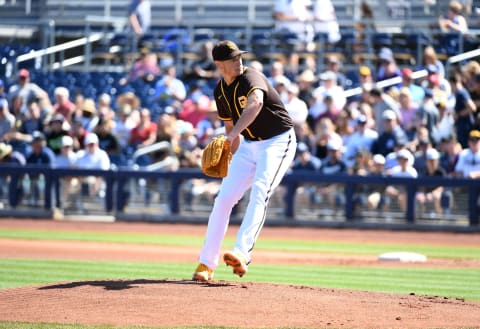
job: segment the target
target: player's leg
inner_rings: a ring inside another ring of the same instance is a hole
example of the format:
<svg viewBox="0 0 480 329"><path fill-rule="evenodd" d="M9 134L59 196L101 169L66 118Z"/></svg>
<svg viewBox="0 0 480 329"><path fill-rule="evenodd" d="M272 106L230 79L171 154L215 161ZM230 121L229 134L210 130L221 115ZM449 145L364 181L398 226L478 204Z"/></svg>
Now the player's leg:
<svg viewBox="0 0 480 329"><path fill-rule="evenodd" d="M233 251L241 256L247 264L250 262L250 254L265 220L268 202L275 189L280 183L283 177L289 168L294 157L296 148L296 140L293 130L266 141L257 142L258 149L256 153L257 165L254 176L250 194L250 199L240 228L237 237Z"/></svg>
<svg viewBox="0 0 480 329"><path fill-rule="evenodd" d="M229 174L223 180L213 206L209 219L204 244L200 254L199 261L214 270L217 266L221 245L229 223L231 211L251 185L254 174L254 164L248 143L242 142L242 144L248 144L240 146L232 160L229 169Z"/></svg>

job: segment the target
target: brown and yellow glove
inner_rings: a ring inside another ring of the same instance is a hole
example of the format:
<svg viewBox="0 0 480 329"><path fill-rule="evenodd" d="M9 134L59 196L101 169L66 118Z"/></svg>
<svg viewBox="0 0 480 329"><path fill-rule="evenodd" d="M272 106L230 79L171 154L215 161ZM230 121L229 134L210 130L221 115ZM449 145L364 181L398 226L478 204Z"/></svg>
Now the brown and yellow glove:
<svg viewBox="0 0 480 329"><path fill-rule="evenodd" d="M203 151L202 158L202 170L205 175L212 177L222 178L226 176L228 172L228 167L232 156L230 143L223 134L218 136L213 138L211 142L207 145Z"/></svg>

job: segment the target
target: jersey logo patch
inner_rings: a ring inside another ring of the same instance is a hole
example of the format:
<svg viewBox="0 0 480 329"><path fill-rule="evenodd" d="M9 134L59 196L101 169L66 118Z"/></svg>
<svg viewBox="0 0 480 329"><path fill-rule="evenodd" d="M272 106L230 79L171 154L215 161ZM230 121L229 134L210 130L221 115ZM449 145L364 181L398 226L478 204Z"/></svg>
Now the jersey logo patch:
<svg viewBox="0 0 480 329"><path fill-rule="evenodd" d="M248 100L246 96L240 96L242 97L238 97L238 101L240 105L240 106L242 109L246 107L247 105Z"/></svg>

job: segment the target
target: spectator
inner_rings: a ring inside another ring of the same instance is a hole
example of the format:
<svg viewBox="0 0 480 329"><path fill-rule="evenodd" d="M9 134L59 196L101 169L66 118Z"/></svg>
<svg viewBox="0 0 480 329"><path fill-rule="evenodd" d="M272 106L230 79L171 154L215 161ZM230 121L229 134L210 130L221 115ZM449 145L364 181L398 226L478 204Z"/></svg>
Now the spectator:
<svg viewBox="0 0 480 329"><path fill-rule="evenodd" d="M60 154L56 155L53 165L56 168L67 168L72 167L74 163L76 158L76 154L73 149L73 138L69 136L63 136L62 139L62 146Z"/></svg>
<svg viewBox="0 0 480 329"><path fill-rule="evenodd" d="M9 101L12 103L14 98L18 96L24 106L27 106L30 102L34 100L38 100L42 107L50 103L47 92L40 87L36 84L30 81L30 72L26 69L20 69L18 73L18 80L17 84L12 85L9 89L8 96Z"/></svg>
<svg viewBox="0 0 480 329"><path fill-rule="evenodd" d="M11 207L16 207L23 196L23 190L22 179L18 179L17 187L14 187L14 193L11 193L10 186L8 183L10 177L0 172L0 196L5 195L8 189L9 203ZM0 142L0 167L4 164L18 166L24 166L26 163L26 159L20 152L14 151L11 145Z"/></svg>
<svg viewBox="0 0 480 329"><path fill-rule="evenodd" d="M379 66L376 73L375 81L378 82L386 80L391 78L400 77L401 75L400 69L398 67L394 58L393 53L391 49L386 47L382 47L378 55L379 61ZM390 89L392 87L387 87L383 89L386 90Z"/></svg>
<svg viewBox="0 0 480 329"><path fill-rule="evenodd" d="M199 56L190 64L185 66L183 81L188 84L193 82L198 84L199 86L203 87L205 86L213 88L215 84L219 78L219 72L216 67L212 57L213 41L208 41L203 43L200 47Z"/></svg>
<svg viewBox="0 0 480 329"><path fill-rule="evenodd" d="M327 145L328 155L322 162L322 164L319 170L321 174L328 175L336 175L347 174L348 172L346 164L341 160L342 156L342 151L343 147L340 140L330 140ZM345 201L343 189L340 188L339 184L328 184L320 187L319 186L318 193L321 197L326 197L329 205L332 209L336 209L344 205Z"/></svg>
<svg viewBox="0 0 480 329"><path fill-rule="evenodd" d="M98 118L95 102L92 98L88 98L84 100L80 115L74 119L82 122L84 129L88 132L93 132L99 121L99 116Z"/></svg>
<svg viewBox="0 0 480 329"><path fill-rule="evenodd" d="M405 68L401 70L402 81L401 85L399 88L400 90L405 87L410 91L411 99L416 105L420 104L424 98L425 94L425 92L423 88L418 85L414 83L413 75L413 71L409 68Z"/></svg>
<svg viewBox="0 0 480 329"><path fill-rule="evenodd" d="M148 33L150 29L151 21L151 5L149 0L132 0L129 6L128 11L128 18L130 27L136 35L137 37L141 37Z"/></svg>
<svg viewBox="0 0 480 329"><path fill-rule="evenodd" d="M477 73L472 80L471 84L470 93L472 100L476 108L479 109L480 107L480 73ZM476 119L476 125L480 127L480 118L478 113L477 112Z"/></svg>
<svg viewBox="0 0 480 329"><path fill-rule="evenodd" d="M308 146L305 143L301 142L297 144L297 151L291 169L293 172L298 171L303 171L318 172L322 164L321 160L313 155L312 154ZM307 183L302 185L298 193L304 193L308 195L309 199L312 204L316 201L316 193L318 184L312 183Z"/></svg>
<svg viewBox="0 0 480 329"><path fill-rule="evenodd" d="M347 84L347 80L346 76L342 71L342 62L338 55L332 55L334 54L327 56L326 60L327 70L335 73L337 78L337 85L343 88L345 88L349 87Z"/></svg>
<svg viewBox="0 0 480 329"><path fill-rule="evenodd" d="M428 67L435 67L435 71L442 77L444 78L445 76L445 68L443 64L438 58L437 53L434 47L430 45L425 47L423 51L422 64L422 68L426 70L427 70Z"/></svg>
<svg viewBox="0 0 480 329"><path fill-rule="evenodd" d="M198 123L198 122L205 118L211 102L208 96L204 95L201 90L197 87L195 87L194 90L188 98L183 102L181 111L179 112L178 117L183 120L190 122L195 127Z"/></svg>
<svg viewBox="0 0 480 329"><path fill-rule="evenodd" d="M450 210L453 197L450 189L446 189L442 186L425 186L418 191L416 195L417 202L424 208L426 204L433 203L434 209L436 214L439 215L450 212ZM442 178L446 177L446 172L439 165L440 153L434 148L429 148L426 153L426 170L420 173L421 176L426 177L433 177Z"/></svg>
<svg viewBox="0 0 480 329"><path fill-rule="evenodd" d="M401 127L398 123L397 116L393 110L387 110L382 114L384 128L382 133L380 133L377 139L372 143L371 152L373 154L380 154L385 156L394 151L394 147L398 145L406 145L407 141L407 137L405 133Z"/></svg>
<svg viewBox="0 0 480 329"><path fill-rule="evenodd" d="M374 210L383 211L388 204L390 200L386 197L385 192L385 186L381 184L377 185L369 185L369 188L367 192L367 205L369 209ZM379 177L383 177L386 175L385 170L385 157L380 154L375 154L372 158L372 165L369 172L369 176Z"/></svg>
<svg viewBox="0 0 480 329"><path fill-rule="evenodd" d="M10 142L8 143L13 146L15 150L20 152L25 155L28 153L27 150L32 136L31 136L34 131L42 131L43 133L44 128L43 123L44 119L41 115L41 111L37 102L33 100L28 107L28 111L24 113L19 117L14 126L4 137L4 141Z"/></svg>
<svg viewBox="0 0 480 329"><path fill-rule="evenodd" d="M370 103L373 108L373 114L375 121L376 125L375 129L380 135L384 129L383 115L385 111L390 110L394 112L395 116L395 120L399 120L401 115L399 109L399 104L390 96L378 88L373 88L370 92Z"/></svg>
<svg viewBox="0 0 480 329"><path fill-rule="evenodd" d="M316 137L308 124L305 122L306 123L298 124L294 125L294 129L296 137L298 143L302 142L308 146L310 150L314 150L314 148L316 141Z"/></svg>
<svg viewBox="0 0 480 329"><path fill-rule="evenodd" d="M113 124L113 120L104 119L100 119L99 123L95 129L95 133L98 137L99 143L99 148L107 152L107 153L111 159L116 156L120 156L121 150L120 145L116 136L112 132Z"/></svg>
<svg viewBox="0 0 480 329"><path fill-rule="evenodd" d="M53 105L53 114L60 113L68 122L72 122L72 118L75 112L75 104L69 100L70 93L68 89L60 86L55 88L54 92L55 102Z"/></svg>
<svg viewBox="0 0 480 329"><path fill-rule="evenodd" d="M162 73L158 64L158 58L156 54L152 52L146 47L142 47L140 50L140 54L138 59L134 62L127 77L120 79L119 83L122 85L129 83L138 79L148 83L154 81Z"/></svg>
<svg viewBox="0 0 480 329"><path fill-rule="evenodd" d="M11 114L10 113L8 107L8 103L6 99L2 98L1 100L0 98L0 141L5 141L5 138L9 136L7 135L14 126L15 124L15 117Z"/></svg>
<svg viewBox="0 0 480 329"><path fill-rule="evenodd" d="M315 126L314 137L315 139L313 147L313 154L319 158L323 161L328 155L328 144L332 141L333 145L342 144L342 140L341 136L336 133L336 128L334 124L330 118L326 117L320 120Z"/></svg>
<svg viewBox="0 0 480 329"><path fill-rule="evenodd" d="M157 137L157 124L151 121L151 116L149 110L144 108L140 112L140 123L135 127L131 131L129 145L136 149L138 149L150 145L154 143Z"/></svg>
<svg viewBox="0 0 480 329"><path fill-rule="evenodd" d="M441 166L445 171L449 177L454 176L455 168L458 158L459 154L462 150L461 145L457 141L454 135L449 135L442 139L440 144L438 148L441 152L441 156L439 161Z"/></svg>
<svg viewBox="0 0 480 329"><path fill-rule="evenodd" d="M210 102L210 106L206 114L206 116L203 120L199 121L196 127L196 137L199 143L202 148L206 146L211 139L215 136L221 133L224 129L223 123L218 118L216 104L215 102Z"/></svg>
<svg viewBox="0 0 480 329"><path fill-rule="evenodd" d="M306 122L308 114L308 108L306 103L298 97L299 93L299 88L297 84L291 83L287 90L288 95L287 100L285 106L294 124L294 125L299 124Z"/></svg>
<svg viewBox="0 0 480 329"><path fill-rule="evenodd" d="M176 69L174 65L171 65L166 68L164 76L159 80L157 82L155 86L155 91L153 96L153 100L158 103L162 107L171 106L178 111L181 109L181 103L185 100L186 94L186 88L182 81L177 78L176 73Z"/></svg>
<svg viewBox="0 0 480 329"><path fill-rule="evenodd" d="M68 131L63 129L64 117L58 113L53 116L50 120L47 128L45 133L46 135L46 141L47 145L54 153L56 155L60 154L62 145L62 137L68 135Z"/></svg>
<svg viewBox="0 0 480 329"><path fill-rule="evenodd" d="M299 90L298 98L302 100L306 103L308 107L312 104L313 96L314 84L316 83L316 79L314 74L312 70L310 69L305 69L301 74L297 76L297 80L296 78L298 84Z"/></svg>
<svg viewBox="0 0 480 329"><path fill-rule="evenodd" d="M333 115L336 115L342 110L346 103L346 99L344 95L344 91L342 87L337 85L337 77L335 73L330 71L326 71L320 75L321 85L315 89L313 93L314 101L313 105L309 109L310 122L317 122L327 111L327 107L328 103L325 102L325 98L330 97L332 102L331 104L334 111Z"/></svg>
<svg viewBox="0 0 480 329"><path fill-rule="evenodd" d="M367 127L368 119L364 114L360 114L356 119L356 126L355 131L349 139L345 146L344 160L347 165L350 169L354 163L356 155L360 150L370 150L374 141L378 139L378 132L372 129Z"/></svg>
<svg viewBox="0 0 480 329"><path fill-rule="evenodd" d="M89 132L85 138L85 148L79 151L74 162L74 167L86 169L110 170L110 160L107 153L99 148L99 144L98 135ZM104 196L104 184L102 177L98 176L99 177L86 177L81 184L82 186L82 192L85 186L87 187L88 195L101 197ZM81 205L80 208L84 208Z"/></svg>
<svg viewBox="0 0 480 329"><path fill-rule="evenodd" d="M456 73L450 76L449 80L455 99L454 113L455 125L455 130L457 139L464 149L470 144L468 143L469 133L474 127L476 107L471 98L469 93L463 85L460 74Z"/></svg>
<svg viewBox="0 0 480 329"><path fill-rule="evenodd" d="M275 0L273 11L273 16L275 20L275 28L280 33L291 33L295 35L298 41L293 48L288 48L289 60L289 71L295 74L298 72L299 64L299 58L298 53L305 50L310 45L313 40L313 28L309 22L311 19L312 15L309 9L310 1L308 0Z"/></svg>
<svg viewBox="0 0 480 329"><path fill-rule="evenodd" d="M129 118L129 117L132 112L132 107L128 103L124 103L118 110L117 114L115 118L115 123L113 127L112 132L117 138L121 148L124 150L127 148L130 138L131 131L135 125Z"/></svg>
<svg viewBox="0 0 480 329"><path fill-rule="evenodd" d="M23 166L26 164L26 160L24 156L20 153L13 150L12 146L8 144L0 142L0 165L3 164L13 164ZM2 186L5 184L1 184Z"/></svg>
<svg viewBox="0 0 480 329"><path fill-rule="evenodd" d="M417 178L418 174L414 167L410 164L414 161L412 161L412 154L406 149L402 149L397 152L397 157L398 165L392 168L390 174L392 177ZM404 186L400 186L388 185L385 191L387 196L394 200L397 200L399 206L402 211L406 211L406 200L407 195L406 190Z"/></svg>
<svg viewBox="0 0 480 329"><path fill-rule="evenodd" d="M0 99L4 99L3 98L7 99L7 96L5 92L5 84L3 80L1 78L0 80Z"/></svg>
<svg viewBox="0 0 480 329"><path fill-rule="evenodd" d="M410 91L410 89L406 87L402 87L400 90L399 99L399 105L400 116L399 121L402 128L406 133L410 140L412 139L416 128L415 123L415 115L418 108L417 104L413 102Z"/></svg>
<svg viewBox="0 0 480 329"><path fill-rule="evenodd" d="M26 158L26 163L31 165L42 166L47 166L49 167L53 165L55 160L55 156L53 152L46 145L46 141L45 137L43 133L36 130L32 135L31 146L31 151ZM38 202L40 197L40 188L39 183L40 175L30 174L29 175L30 182L29 203L30 206L38 206Z"/></svg>
<svg viewBox="0 0 480 329"><path fill-rule="evenodd" d="M457 177L474 178L480 178L480 130L473 130L469 132L468 143L468 147L462 150L458 156L457 162L455 166L455 174Z"/></svg>
<svg viewBox="0 0 480 329"><path fill-rule="evenodd" d="M98 119L100 120L104 119L105 120L113 120L115 117L115 113L113 109L112 108L112 101L111 96L107 93L102 93L98 98Z"/></svg>
<svg viewBox="0 0 480 329"><path fill-rule="evenodd" d="M313 5L314 33L323 33L327 34L328 38L328 43L333 44L337 43L341 38L339 23L338 23L335 11L335 8L331 0L315 0Z"/></svg>
<svg viewBox="0 0 480 329"><path fill-rule="evenodd" d="M462 16L462 4L457 1L451 1L449 5L447 14L443 16L439 17L438 21L439 27L442 32L455 32L464 34L468 32L468 27L467 22L464 16Z"/></svg>
<svg viewBox="0 0 480 329"><path fill-rule="evenodd" d="M77 120L75 120L72 124L72 128L73 148L75 152L77 152L85 148L85 138L88 133L83 126L81 121Z"/></svg>
<svg viewBox="0 0 480 329"><path fill-rule="evenodd" d="M433 90L429 89L425 91L425 95L424 99L415 113L416 131L421 127L426 127L428 131L431 140L434 144L438 144L441 139L439 132L440 113L438 108L435 104L433 98ZM452 129L448 129L448 131L452 131ZM453 125L450 127L453 128Z"/></svg>

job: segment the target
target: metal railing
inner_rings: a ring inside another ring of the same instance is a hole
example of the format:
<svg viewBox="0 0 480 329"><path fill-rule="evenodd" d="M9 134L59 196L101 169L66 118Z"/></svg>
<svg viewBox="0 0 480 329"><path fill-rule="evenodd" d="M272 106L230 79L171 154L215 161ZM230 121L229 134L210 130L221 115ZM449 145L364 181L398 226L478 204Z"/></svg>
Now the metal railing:
<svg viewBox="0 0 480 329"><path fill-rule="evenodd" d="M99 170L73 169L63 169L33 166L20 167L9 165L3 165L1 169L1 177L9 177L8 190L10 210L14 213L20 202L20 196L18 189L21 181L26 174L33 177L43 176L44 193L43 198L43 208L48 211L56 207L62 207L62 202L60 190L61 180L66 177L84 177L93 176L103 178L105 189L103 199L105 211L119 218L125 215L124 210L128 203L128 199L133 197L129 189L129 182L144 180L162 181L163 187L168 186L167 195L168 212L167 216L175 216L181 214L182 184L188 180L197 179L204 179L208 182L215 180L206 176L198 169L182 169L175 171L156 171L134 170L126 168L105 171ZM407 206L404 215L404 223L408 225L415 225L417 221L415 208L416 204L415 196L419 187L436 186L443 186L447 188L461 188L466 191L468 197L467 206L464 210L468 219L468 227L479 228L479 215L477 202L480 190L480 181L474 179L421 177L413 179L405 178L347 175L325 175L303 171L288 173L283 180L282 185L286 191L283 203L283 214L279 216L285 221L300 220L296 206L296 195L300 187L307 183L336 184L343 184L345 200L343 212L343 223L356 223L357 219L354 210L354 198L356 186L377 185L385 186L389 185L404 186L406 193ZM147 212L147 208L143 207L136 210L142 213Z"/></svg>

